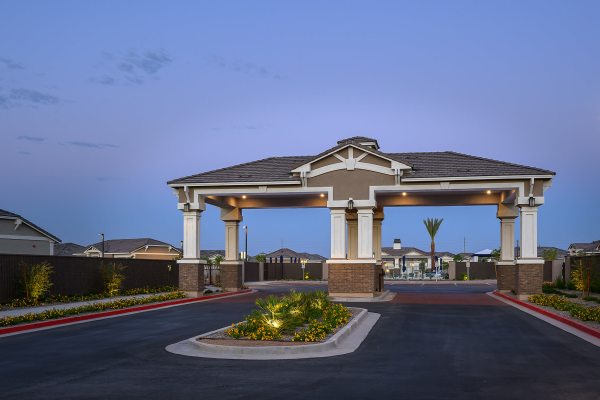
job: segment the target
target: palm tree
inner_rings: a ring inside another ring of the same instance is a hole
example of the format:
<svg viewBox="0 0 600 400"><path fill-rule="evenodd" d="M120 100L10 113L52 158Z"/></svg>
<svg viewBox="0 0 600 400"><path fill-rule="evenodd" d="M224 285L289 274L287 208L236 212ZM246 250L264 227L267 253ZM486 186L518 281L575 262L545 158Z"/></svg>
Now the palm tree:
<svg viewBox="0 0 600 400"><path fill-rule="evenodd" d="M422 221L426 228L431 239L431 254L430 252L432 271L436 270L435 269L435 237L443 220L444 219L432 218L428 218Z"/></svg>

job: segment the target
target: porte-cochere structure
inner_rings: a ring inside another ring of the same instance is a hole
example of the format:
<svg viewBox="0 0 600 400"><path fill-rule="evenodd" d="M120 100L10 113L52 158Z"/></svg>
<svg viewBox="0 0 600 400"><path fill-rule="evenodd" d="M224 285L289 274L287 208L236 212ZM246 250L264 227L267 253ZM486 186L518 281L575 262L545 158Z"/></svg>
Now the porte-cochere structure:
<svg viewBox="0 0 600 400"><path fill-rule="evenodd" d="M537 257L537 229L538 207L544 204L544 192L550 187L554 172L537 168L452 152L389 153L381 151L377 140L365 137L354 137L338 141L338 145L314 156L273 157L180 178L168 182L178 196L178 208L182 210L184 227L183 258L180 262L180 287L192 295L200 293L203 288L203 261L199 259L200 217L207 204L219 207L225 226L225 260L221 265L221 279L224 290L237 290L241 288L243 263L239 258L239 226L244 209L273 208L326 207L330 209L331 229L331 255L327 261L329 291L331 295L346 297L374 297L383 290L383 275L381 257L381 231L385 207L408 206L496 205L500 224L501 245L498 266L498 289L514 291L519 296L542 292L543 260ZM520 217L521 257L515 258L514 251L516 217Z"/></svg>

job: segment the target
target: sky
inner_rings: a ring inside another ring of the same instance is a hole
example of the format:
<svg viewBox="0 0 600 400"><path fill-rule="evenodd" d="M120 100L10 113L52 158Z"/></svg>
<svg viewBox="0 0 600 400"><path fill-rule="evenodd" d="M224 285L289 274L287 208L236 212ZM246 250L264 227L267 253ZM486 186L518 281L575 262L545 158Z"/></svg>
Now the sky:
<svg viewBox="0 0 600 400"><path fill-rule="evenodd" d="M383 152L434 151L450 150L554 170L557 174L539 213L539 244L566 248L570 243L600 239L599 175L600 165L600 2L596 1L251 1L0 1L0 208L19 213L67 242L93 244L101 231L107 238L150 237L178 245L182 237L182 218L167 180L271 156L318 154L344 138L359 135L377 138ZM387 208L383 228L383 246L400 237L404 245L428 249L429 238L421 220L427 217L445 218L437 238L437 249L456 252L498 247L500 230L494 207ZM272 251L282 246L329 256L329 218L327 209L245 210L243 224L249 226L249 254ZM202 217L201 248L219 249L224 247L224 228L216 208L208 206Z"/></svg>

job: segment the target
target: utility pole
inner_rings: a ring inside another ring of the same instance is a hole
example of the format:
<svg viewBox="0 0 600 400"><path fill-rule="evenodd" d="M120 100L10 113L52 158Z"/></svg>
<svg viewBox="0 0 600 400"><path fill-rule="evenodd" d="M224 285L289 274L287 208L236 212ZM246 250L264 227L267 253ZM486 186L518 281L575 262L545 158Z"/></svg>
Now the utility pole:
<svg viewBox="0 0 600 400"><path fill-rule="evenodd" d="M466 253L466 236L464 236L463 247L463 253Z"/></svg>

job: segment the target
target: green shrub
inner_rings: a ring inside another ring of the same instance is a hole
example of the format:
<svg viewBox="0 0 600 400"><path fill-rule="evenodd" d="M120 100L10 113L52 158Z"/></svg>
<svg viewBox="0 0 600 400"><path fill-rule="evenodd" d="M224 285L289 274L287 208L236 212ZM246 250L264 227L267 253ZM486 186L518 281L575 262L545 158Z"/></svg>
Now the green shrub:
<svg viewBox="0 0 600 400"><path fill-rule="evenodd" d="M50 276L53 272L52 266L46 262L31 265L21 264L21 282L26 300L33 304L37 304L40 298L46 295L52 285L50 278Z"/></svg>
<svg viewBox="0 0 600 400"><path fill-rule="evenodd" d="M177 292L155 295L143 298L137 298L121 299L103 303L88 304L82 306L64 309L51 309L37 313L29 313L17 316L9 316L0 318L0 326L8 326L22 323L54 319L86 313L120 309L138 305L166 301L185 297L185 293L178 291Z"/></svg>
<svg viewBox="0 0 600 400"><path fill-rule="evenodd" d="M121 291L121 287L125 277L122 271L126 268L122 265L114 262L102 267L102 273L104 285L105 292L111 297L119 295Z"/></svg>
<svg viewBox="0 0 600 400"><path fill-rule="evenodd" d="M557 277L557 278L554 283L554 286L559 289L566 289L566 284L562 277Z"/></svg>

